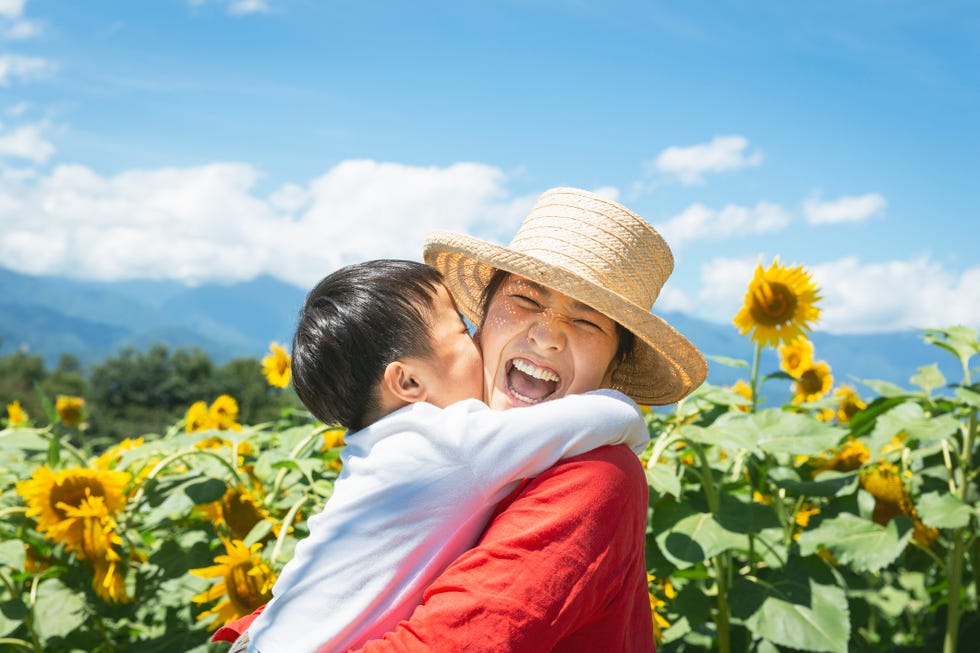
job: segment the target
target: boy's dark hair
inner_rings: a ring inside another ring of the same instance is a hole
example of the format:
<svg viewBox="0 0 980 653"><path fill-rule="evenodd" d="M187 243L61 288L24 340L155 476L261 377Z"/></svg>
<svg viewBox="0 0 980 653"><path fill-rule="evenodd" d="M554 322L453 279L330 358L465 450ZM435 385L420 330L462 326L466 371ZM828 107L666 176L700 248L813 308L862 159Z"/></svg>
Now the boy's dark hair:
<svg viewBox="0 0 980 653"><path fill-rule="evenodd" d="M403 357L424 357L431 354L430 315L434 305L433 299L442 280L440 272L422 263L399 260L374 260L342 268L322 279L307 295L293 340L291 368L294 388L299 398L315 417L325 423L338 423L350 430L363 429L365 416L376 410L380 399L378 385L388 364Z"/></svg>
<svg viewBox="0 0 980 653"><path fill-rule="evenodd" d="M497 268L491 277L480 298L480 316L481 328L487 314L490 303L504 282L512 275L508 272ZM621 365L632 353L635 345L636 337L632 332L623 327L617 322L616 331L618 338L618 344L614 359Z"/></svg>

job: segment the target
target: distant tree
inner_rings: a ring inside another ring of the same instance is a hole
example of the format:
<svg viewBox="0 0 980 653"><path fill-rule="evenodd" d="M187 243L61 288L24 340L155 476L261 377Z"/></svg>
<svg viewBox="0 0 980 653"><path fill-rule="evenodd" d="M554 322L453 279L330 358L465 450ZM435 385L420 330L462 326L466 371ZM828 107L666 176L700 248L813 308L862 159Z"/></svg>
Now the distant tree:
<svg viewBox="0 0 980 653"><path fill-rule="evenodd" d="M290 405L300 405L291 388L285 390L271 387L263 375L260 361L253 358L239 358L231 361L219 369L215 377L216 388L235 397L240 406L240 422L252 424L276 420L280 415L283 407Z"/></svg>
<svg viewBox="0 0 980 653"><path fill-rule="evenodd" d="M269 387L261 371L260 361L252 358L236 359L217 369L207 354L198 348L170 351L165 345L156 345L144 352L129 347L93 368L90 380L91 405L89 413L93 432L112 440L162 432L184 416L190 405L197 401L213 402L221 393L233 396L240 404L239 422L254 423L277 419L283 406L298 403L293 392Z"/></svg>
<svg viewBox="0 0 980 653"><path fill-rule="evenodd" d="M82 365L76 356L69 354L63 354L59 359L58 364L52 372L46 375L40 385L43 392L50 398L54 398L58 395L73 395L85 398L89 395L89 384L83 373Z"/></svg>
<svg viewBox="0 0 980 653"><path fill-rule="evenodd" d="M47 374L42 356L31 354L23 350L19 350L0 358L0 405L0 409L6 417L6 405L15 400L20 402L22 407L35 423L44 423L46 420L36 388L45 378Z"/></svg>

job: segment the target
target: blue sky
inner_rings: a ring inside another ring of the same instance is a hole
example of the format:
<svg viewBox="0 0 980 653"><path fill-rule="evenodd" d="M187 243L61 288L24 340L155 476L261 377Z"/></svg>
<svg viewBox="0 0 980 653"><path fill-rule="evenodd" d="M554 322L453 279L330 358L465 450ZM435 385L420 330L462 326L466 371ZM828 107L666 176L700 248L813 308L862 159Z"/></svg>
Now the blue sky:
<svg viewBox="0 0 980 653"><path fill-rule="evenodd" d="M506 243L539 192L562 184L592 189L622 201L661 230L675 251L676 270L656 306L726 323L735 313L756 263L804 263L824 292L822 329L837 332L867 332L964 323L980 327L980 238L976 234L980 155L980 11L973 2L457 2L393 2L289 0L158 0L147 2L0 0L0 264L21 272L107 280L143 278L230 282L268 273L305 287L343 263L383 256L418 258L427 229L452 229Z"/></svg>

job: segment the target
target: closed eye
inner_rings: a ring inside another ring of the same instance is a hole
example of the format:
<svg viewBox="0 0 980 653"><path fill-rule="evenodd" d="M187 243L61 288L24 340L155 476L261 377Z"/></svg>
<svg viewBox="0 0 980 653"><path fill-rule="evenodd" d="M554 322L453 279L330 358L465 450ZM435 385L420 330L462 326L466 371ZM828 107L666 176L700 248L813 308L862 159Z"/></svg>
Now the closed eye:
<svg viewBox="0 0 980 653"><path fill-rule="evenodd" d="M537 301L525 295L517 294L512 294L511 297L516 300L518 304L525 308L537 310L541 308L541 304Z"/></svg>
<svg viewBox="0 0 980 653"><path fill-rule="evenodd" d="M582 326L589 329L593 329L600 332L603 332L603 329L597 324L591 321L584 319L576 319L575 322L577 325Z"/></svg>

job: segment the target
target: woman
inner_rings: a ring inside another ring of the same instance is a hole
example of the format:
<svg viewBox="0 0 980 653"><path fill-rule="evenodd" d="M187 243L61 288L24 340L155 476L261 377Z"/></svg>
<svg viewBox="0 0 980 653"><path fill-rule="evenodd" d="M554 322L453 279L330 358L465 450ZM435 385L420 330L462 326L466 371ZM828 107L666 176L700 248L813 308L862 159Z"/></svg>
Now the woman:
<svg viewBox="0 0 980 653"><path fill-rule="evenodd" d="M674 265L668 244L641 218L620 205L582 190L559 188L543 193L507 248L457 234L435 233L426 241L425 261L441 271L463 314L480 326L487 403L493 408L515 407L601 387L617 388L641 404L669 404L687 395L703 381L708 370L703 357L686 339L649 311ZM394 632L363 647L365 653L388 651L650 651L654 649L644 556L648 493L643 467L628 448L608 446L562 462L526 484L501 505L476 547L457 559L427 591L422 606Z"/></svg>

